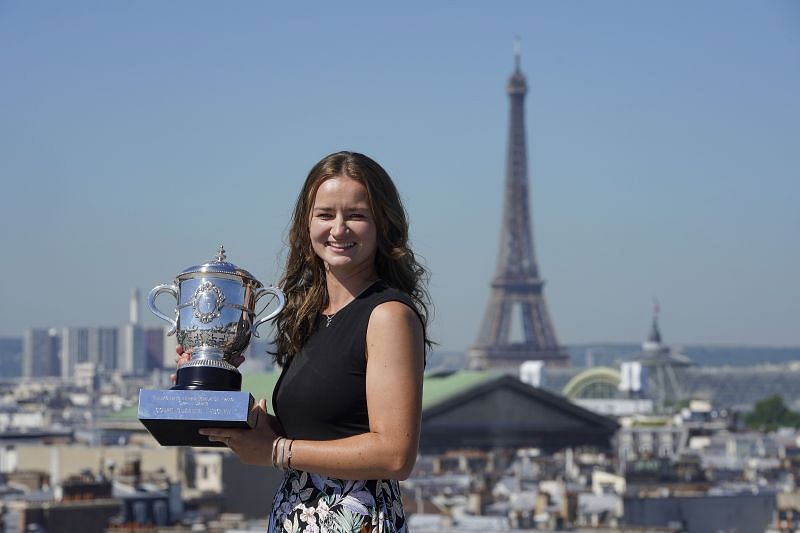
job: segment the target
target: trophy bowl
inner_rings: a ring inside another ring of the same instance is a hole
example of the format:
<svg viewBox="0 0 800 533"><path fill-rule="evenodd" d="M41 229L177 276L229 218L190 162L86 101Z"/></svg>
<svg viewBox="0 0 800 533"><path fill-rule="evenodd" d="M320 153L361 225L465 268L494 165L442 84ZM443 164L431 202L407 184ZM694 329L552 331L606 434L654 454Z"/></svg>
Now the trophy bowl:
<svg viewBox="0 0 800 533"><path fill-rule="evenodd" d="M196 430L202 427L252 427L250 412L253 402L252 394L240 392L242 376L231 362L245 351L253 336L258 337L257 327L278 315L286 304L284 294L276 287L266 287L247 271L227 261L224 248L220 246L217 256L209 262L187 268L177 276L174 283L155 286L148 295L148 305L152 313L172 326L166 335L176 335L177 341L192 357L178 368L175 385L168 391L140 391L139 406L139 419L162 445L210 445L206 437L198 435ZM162 293L170 293L176 300L174 318L162 313L156 305L155 299ZM260 311L256 309L260 300L268 295L273 296ZM258 318L274 300L278 300L271 312Z"/></svg>

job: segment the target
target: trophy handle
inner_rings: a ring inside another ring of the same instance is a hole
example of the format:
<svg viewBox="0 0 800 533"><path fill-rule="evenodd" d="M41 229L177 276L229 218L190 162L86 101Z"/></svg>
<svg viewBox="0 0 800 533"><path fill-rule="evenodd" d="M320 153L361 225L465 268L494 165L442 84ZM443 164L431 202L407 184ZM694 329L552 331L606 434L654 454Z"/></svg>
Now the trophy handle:
<svg viewBox="0 0 800 533"><path fill-rule="evenodd" d="M175 299L177 305L178 299L178 288L174 285L169 285L163 284L155 287L149 293L147 301L150 311L159 318L171 324L171 328L167 333L168 336L174 334L177 329L177 319L171 318L160 312L155 303L155 298L160 294L166 292L172 294Z"/></svg>
<svg viewBox="0 0 800 533"><path fill-rule="evenodd" d="M278 299L278 304L276 309L268 315L261 318L252 324L251 329L252 334L256 337L260 337L256 329L262 324L270 320L279 314L285 305L285 297L283 293L279 288L270 286L258 290L256 294L256 304L260 298L267 294L271 294Z"/></svg>

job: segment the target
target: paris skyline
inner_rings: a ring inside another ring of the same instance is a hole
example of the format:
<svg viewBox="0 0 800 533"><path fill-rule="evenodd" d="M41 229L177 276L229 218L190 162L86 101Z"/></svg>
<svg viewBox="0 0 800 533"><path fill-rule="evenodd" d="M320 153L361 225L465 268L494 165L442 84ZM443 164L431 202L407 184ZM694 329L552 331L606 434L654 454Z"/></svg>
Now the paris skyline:
<svg viewBox="0 0 800 533"><path fill-rule="evenodd" d="M796 280L800 218L800 107L800 11L792 2L590 3L555 2L487 4L375 6L370 4L267 6L247 1L224 7L210 2L128 3L0 2L0 114L0 167L4 195L4 228L0 236L5 261L0 289L5 302L0 336L20 336L26 327L115 325L127 321L129 291L171 281L184 267L209 260L223 241L230 260L266 282L277 282L282 244L294 198L309 168L325 154L341 149L363 151L383 164L394 178L409 210L413 245L432 272L431 289L436 311L432 333L446 350L466 349L475 340L494 275L501 218L508 107L505 85L513 69L513 37L521 37L521 68L527 79L526 126L534 247L553 324L561 344L640 341L648 334L654 297L660 302L662 332L667 343L800 345L800 286ZM144 324L157 323L143 311Z"/></svg>

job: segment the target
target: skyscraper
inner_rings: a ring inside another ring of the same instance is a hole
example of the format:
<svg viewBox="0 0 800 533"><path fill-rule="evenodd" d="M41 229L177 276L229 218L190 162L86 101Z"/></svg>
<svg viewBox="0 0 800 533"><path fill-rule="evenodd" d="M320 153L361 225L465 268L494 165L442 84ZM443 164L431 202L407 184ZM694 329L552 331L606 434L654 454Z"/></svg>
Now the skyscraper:
<svg viewBox="0 0 800 533"><path fill-rule="evenodd" d="M88 360L96 365L97 369L102 371L109 372L116 370L118 363L119 332L117 327L100 327L89 329L89 353Z"/></svg>
<svg viewBox="0 0 800 533"><path fill-rule="evenodd" d="M165 333L163 327L149 327L143 329L143 338L145 353L145 368L148 370L159 369L163 367L164 361L164 339ZM174 358L175 351L173 347L172 352L172 357Z"/></svg>
<svg viewBox="0 0 800 533"><path fill-rule="evenodd" d="M75 373L75 365L89 361L89 328L61 328L60 358L60 374L63 379L72 378Z"/></svg>
<svg viewBox="0 0 800 533"><path fill-rule="evenodd" d="M59 376L61 372L59 361L59 350L60 340L56 330L52 329L33 328L26 331L23 337L23 350L22 373L23 377L40 377Z"/></svg>

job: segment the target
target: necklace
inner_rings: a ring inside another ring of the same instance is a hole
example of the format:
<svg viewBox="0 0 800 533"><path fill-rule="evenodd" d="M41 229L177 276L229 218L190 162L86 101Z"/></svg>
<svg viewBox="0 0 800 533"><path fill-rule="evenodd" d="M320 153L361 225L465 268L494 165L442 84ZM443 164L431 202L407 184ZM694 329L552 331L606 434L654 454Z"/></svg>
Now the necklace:
<svg viewBox="0 0 800 533"><path fill-rule="evenodd" d="M352 301L356 299L375 283L377 280L376 278L365 287L349 302L335 312L329 315L322 313L326 320L325 326L326 328L330 327L332 321L335 316L340 311L348 306Z"/></svg>

